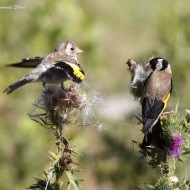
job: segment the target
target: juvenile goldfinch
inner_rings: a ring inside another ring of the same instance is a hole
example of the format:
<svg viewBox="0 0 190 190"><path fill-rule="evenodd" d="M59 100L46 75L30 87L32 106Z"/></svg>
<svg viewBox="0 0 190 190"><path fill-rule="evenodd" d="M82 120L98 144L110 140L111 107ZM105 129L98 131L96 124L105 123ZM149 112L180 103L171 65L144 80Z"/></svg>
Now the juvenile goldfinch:
<svg viewBox="0 0 190 190"><path fill-rule="evenodd" d="M10 64L6 66L22 68L35 68L41 63L46 61L49 62L64 60L66 58L67 58L69 62L69 59L73 59L75 60L73 61L78 63L77 56L78 53L82 53L83 51L77 47L76 46L73 42L69 41L66 41L61 43L54 49L55 50L47 55L43 56L39 56L28 58L24 58L19 61L20 62Z"/></svg>
<svg viewBox="0 0 190 190"><path fill-rule="evenodd" d="M67 80L70 80L74 82L79 83L84 79L84 72L80 65L79 64L77 58L77 54L82 52L74 43L69 41L65 41L59 45L58 46L54 51L54 52L49 54L46 56L33 58L23 59L18 63L12 64L9 66L22 67L29 67L31 68L36 66L36 68L18 81L6 88L4 92L8 94L12 92L18 88L28 83L35 82L42 82L45 87L46 82L47 83L57 84L61 83L61 84Z"/></svg>
<svg viewBox="0 0 190 190"><path fill-rule="evenodd" d="M157 58L153 58L144 66L152 68L152 72L148 77L145 82L143 96L141 101L142 105L142 117L143 127L142 132L146 135L149 133L151 133L153 128L156 124L161 114L164 110L169 99L170 95L172 91L172 73L169 62L163 58L159 57L155 57Z"/></svg>

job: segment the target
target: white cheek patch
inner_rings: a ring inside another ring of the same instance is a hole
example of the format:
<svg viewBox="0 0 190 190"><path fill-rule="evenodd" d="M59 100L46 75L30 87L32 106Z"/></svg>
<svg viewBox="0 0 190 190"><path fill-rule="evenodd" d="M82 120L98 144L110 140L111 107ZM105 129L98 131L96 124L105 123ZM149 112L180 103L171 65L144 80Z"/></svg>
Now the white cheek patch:
<svg viewBox="0 0 190 190"><path fill-rule="evenodd" d="M171 67L169 63L168 65L168 69L171 70Z"/></svg>
<svg viewBox="0 0 190 190"><path fill-rule="evenodd" d="M157 70L161 70L163 66L163 59L158 59L158 63L156 64L156 68Z"/></svg>
<svg viewBox="0 0 190 190"><path fill-rule="evenodd" d="M168 64L167 68L167 72L170 73L172 73L170 64Z"/></svg>

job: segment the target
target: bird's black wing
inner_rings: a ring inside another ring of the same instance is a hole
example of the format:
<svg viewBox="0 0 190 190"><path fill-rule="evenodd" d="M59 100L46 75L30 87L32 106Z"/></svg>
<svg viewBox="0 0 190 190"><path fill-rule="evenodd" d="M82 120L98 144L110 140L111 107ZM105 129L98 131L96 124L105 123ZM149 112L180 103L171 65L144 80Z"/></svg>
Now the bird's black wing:
<svg viewBox="0 0 190 190"><path fill-rule="evenodd" d="M160 120L159 118L158 121L155 125L152 130L153 131L145 135L143 141L141 145L142 148L145 148L152 145L153 146L161 148L159 149L164 149L165 146L166 148L166 142L163 136L164 136L164 132L161 125Z"/></svg>
<svg viewBox="0 0 190 190"><path fill-rule="evenodd" d="M157 99L153 99L149 97L144 97L142 103L142 110L143 126L143 130L142 128L143 133L147 134L149 130L151 130L154 125L157 121L159 116L164 108L164 102L161 102L163 101Z"/></svg>
<svg viewBox="0 0 190 190"><path fill-rule="evenodd" d="M42 61L44 57L42 56L36 56L38 57L26 58L22 59L18 62L16 63L8 64L7 66L11 67L24 68L36 68Z"/></svg>
<svg viewBox="0 0 190 190"><path fill-rule="evenodd" d="M54 66L54 68L59 69L60 71L60 69L64 71L68 78L74 82L78 83L82 82L82 81L84 78L84 72L80 65L79 64L69 63L71 62L58 61Z"/></svg>
<svg viewBox="0 0 190 190"><path fill-rule="evenodd" d="M171 84L170 95L172 93L173 89L173 80L171 78Z"/></svg>

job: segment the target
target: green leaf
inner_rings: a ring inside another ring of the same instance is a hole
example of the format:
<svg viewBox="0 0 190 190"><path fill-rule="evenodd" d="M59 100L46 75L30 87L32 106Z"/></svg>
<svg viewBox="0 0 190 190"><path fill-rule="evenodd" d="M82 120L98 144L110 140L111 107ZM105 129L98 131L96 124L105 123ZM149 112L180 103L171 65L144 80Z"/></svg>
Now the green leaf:
<svg viewBox="0 0 190 190"><path fill-rule="evenodd" d="M67 176L69 181L67 190L70 190L72 186L74 189L74 190L78 190L78 180L76 180L76 178L71 172L67 171L65 171L65 173Z"/></svg>

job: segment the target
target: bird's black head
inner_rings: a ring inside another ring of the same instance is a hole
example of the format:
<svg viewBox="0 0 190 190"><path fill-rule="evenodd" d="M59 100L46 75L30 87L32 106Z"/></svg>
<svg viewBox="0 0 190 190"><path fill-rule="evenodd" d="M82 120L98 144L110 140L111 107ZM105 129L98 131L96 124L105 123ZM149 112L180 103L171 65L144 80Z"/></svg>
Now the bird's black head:
<svg viewBox="0 0 190 190"><path fill-rule="evenodd" d="M155 57L157 58L153 58L145 65L152 67L150 68L154 71L155 70L160 70L158 71L162 70L166 70L164 69L168 68L169 64L169 62L163 58L161 57Z"/></svg>

